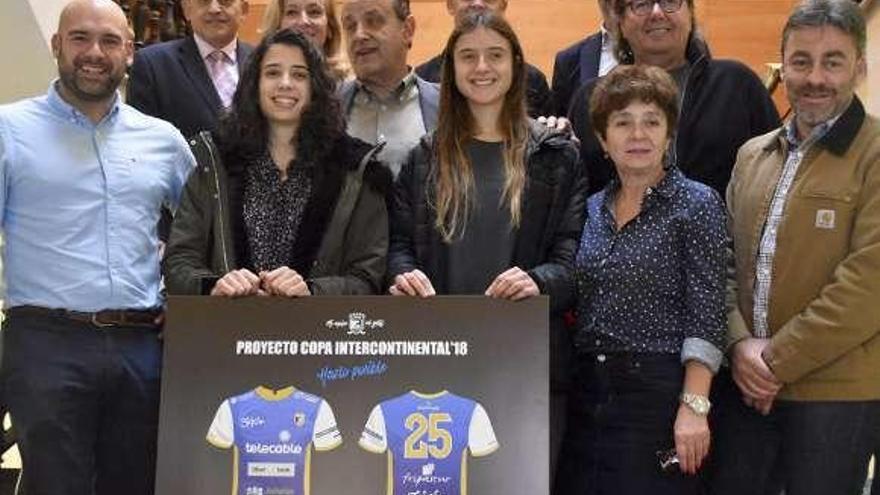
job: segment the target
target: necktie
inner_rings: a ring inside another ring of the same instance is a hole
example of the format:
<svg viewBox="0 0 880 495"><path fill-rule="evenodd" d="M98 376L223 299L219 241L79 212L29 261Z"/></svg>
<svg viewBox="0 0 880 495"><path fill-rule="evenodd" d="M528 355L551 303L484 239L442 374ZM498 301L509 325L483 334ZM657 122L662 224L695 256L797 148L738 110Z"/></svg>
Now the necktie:
<svg viewBox="0 0 880 495"><path fill-rule="evenodd" d="M236 68L229 57L222 51L218 50L211 53L208 58L211 75L213 82L224 108L228 108L231 104L233 95L235 91L237 83L237 73Z"/></svg>

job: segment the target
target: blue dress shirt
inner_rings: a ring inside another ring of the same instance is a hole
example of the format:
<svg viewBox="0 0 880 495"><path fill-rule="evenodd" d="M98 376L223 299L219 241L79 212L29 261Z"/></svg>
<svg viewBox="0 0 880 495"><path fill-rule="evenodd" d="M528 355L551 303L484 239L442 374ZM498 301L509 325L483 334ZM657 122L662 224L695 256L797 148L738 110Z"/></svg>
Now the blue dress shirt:
<svg viewBox="0 0 880 495"><path fill-rule="evenodd" d="M145 309L161 305L157 224L163 203L175 209L186 179L196 163L185 140L171 124L146 115L119 101L118 94L110 111L97 125L62 99L56 89L56 80L44 95L0 107L0 222L5 241L3 259L7 285L6 307L29 305L83 311L110 309Z"/></svg>
<svg viewBox="0 0 880 495"><path fill-rule="evenodd" d="M722 201L716 192L709 187L686 178L677 168L672 168L656 187L648 189L639 215L618 230L612 213L613 200L620 185L616 179L588 199L586 223L576 260L576 275L579 293L578 316L578 343L581 348L597 352L635 352L680 354L682 362L696 359L715 371L721 363L726 327L725 303L726 217Z"/></svg>

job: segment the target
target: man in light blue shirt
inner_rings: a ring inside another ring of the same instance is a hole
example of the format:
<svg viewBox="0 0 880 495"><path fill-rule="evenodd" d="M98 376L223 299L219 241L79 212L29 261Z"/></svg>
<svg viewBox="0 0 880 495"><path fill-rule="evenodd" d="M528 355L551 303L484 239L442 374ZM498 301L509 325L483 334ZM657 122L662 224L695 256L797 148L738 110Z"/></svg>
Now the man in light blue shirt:
<svg viewBox="0 0 880 495"><path fill-rule="evenodd" d="M186 179L195 162L182 135L168 123L145 115L121 102L116 91L132 56L132 43L123 11L110 0L73 0L64 8L52 45L60 75L45 95L0 107L0 227L5 238L3 257L7 286L0 385L16 426L23 463L23 481L30 495L152 494L159 391L161 308L159 246L156 229L161 206L175 207Z"/></svg>

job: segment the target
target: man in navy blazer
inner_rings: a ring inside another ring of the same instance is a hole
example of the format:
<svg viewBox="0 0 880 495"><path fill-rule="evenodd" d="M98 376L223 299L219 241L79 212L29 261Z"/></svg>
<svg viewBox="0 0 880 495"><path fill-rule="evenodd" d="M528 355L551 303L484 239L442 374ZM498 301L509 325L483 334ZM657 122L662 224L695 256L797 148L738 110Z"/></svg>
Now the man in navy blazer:
<svg viewBox="0 0 880 495"><path fill-rule="evenodd" d="M610 29L615 29L616 23L612 21L613 11L611 4L613 0L597 0L603 19L601 30L556 53L551 89L552 95L549 115L567 115L572 97L578 88L590 80L605 74L617 65L617 61L614 51L614 34Z"/></svg>
<svg viewBox="0 0 880 495"><path fill-rule="evenodd" d="M248 10L247 0L183 0L184 13L192 26L194 35L146 47L136 53L130 74L127 102L145 113L171 122L188 138L202 130L213 130L226 106L243 67L253 48L238 40L238 30ZM212 54L221 57L219 72L212 70Z"/></svg>

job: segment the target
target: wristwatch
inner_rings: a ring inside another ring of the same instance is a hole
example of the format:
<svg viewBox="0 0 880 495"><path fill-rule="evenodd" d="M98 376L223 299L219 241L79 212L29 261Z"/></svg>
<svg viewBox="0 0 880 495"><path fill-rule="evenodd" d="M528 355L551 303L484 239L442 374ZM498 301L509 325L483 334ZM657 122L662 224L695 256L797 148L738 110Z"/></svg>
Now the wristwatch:
<svg viewBox="0 0 880 495"><path fill-rule="evenodd" d="M709 413L711 406L709 399L705 396L691 393L683 392L680 397L680 402L687 406L689 408L696 414L700 416L705 416Z"/></svg>

